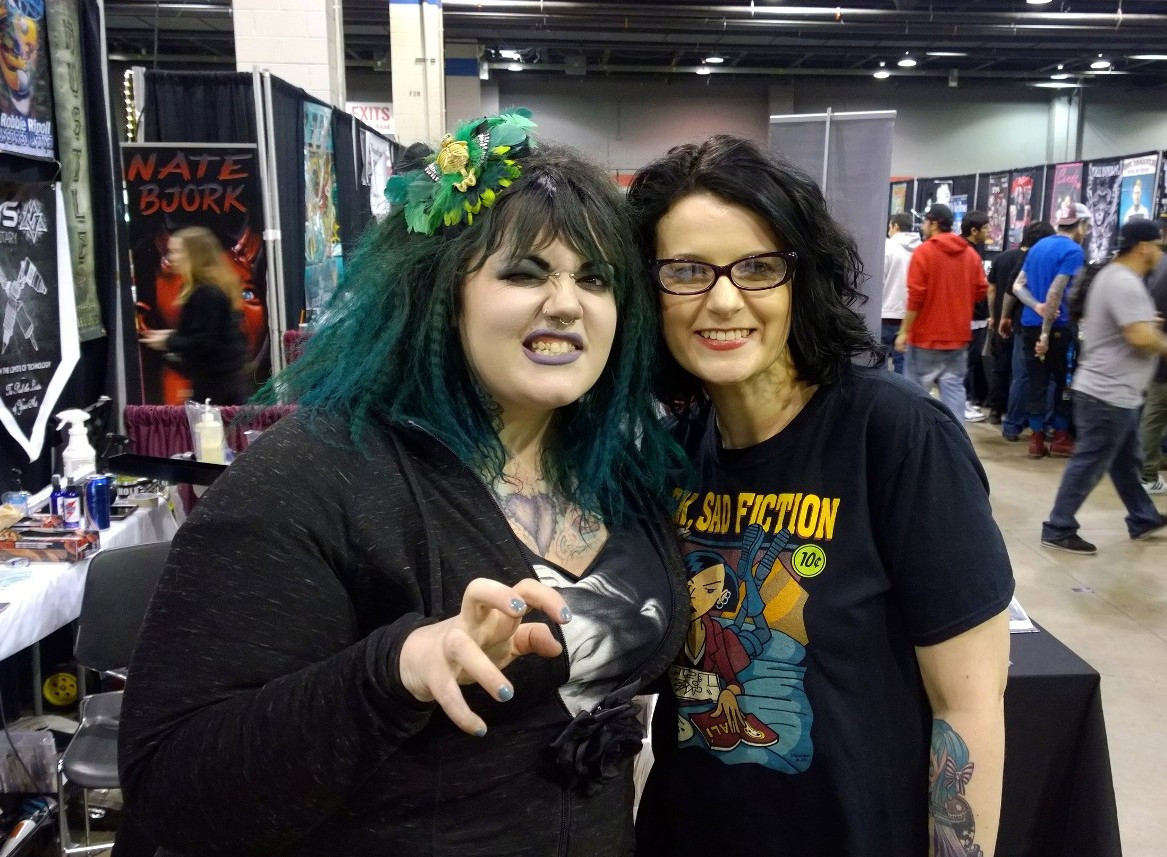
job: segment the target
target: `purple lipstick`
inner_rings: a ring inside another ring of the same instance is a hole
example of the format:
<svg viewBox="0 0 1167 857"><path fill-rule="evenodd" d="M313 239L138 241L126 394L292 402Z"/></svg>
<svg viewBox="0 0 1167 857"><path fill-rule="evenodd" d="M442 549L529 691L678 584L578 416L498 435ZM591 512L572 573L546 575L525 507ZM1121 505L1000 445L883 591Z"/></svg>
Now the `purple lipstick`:
<svg viewBox="0 0 1167 857"><path fill-rule="evenodd" d="M583 352L584 346L582 337L574 333L537 329L527 336L523 342L525 355L533 362L543 365L561 365L571 363L578 359ZM538 344L551 344L553 343L565 343L571 346L570 350L553 352L537 350Z"/></svg>

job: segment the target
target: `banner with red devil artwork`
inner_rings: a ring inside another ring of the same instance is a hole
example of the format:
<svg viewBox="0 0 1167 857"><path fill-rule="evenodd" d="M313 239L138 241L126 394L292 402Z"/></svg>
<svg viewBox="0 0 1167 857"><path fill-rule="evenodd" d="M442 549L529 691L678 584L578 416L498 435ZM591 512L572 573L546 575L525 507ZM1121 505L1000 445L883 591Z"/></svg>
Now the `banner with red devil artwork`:
<svg viewBox="0 0 1167 857"><path fill-rule="evenodd" d="M182 287L181 277L171 269L166 257L168 239L180 228L196 226L206 227L216 234L243 286L243 326L249 350L249 374L256 386L271 375L267 327L266 258L263 241L262 195L256 146L247 144L122 144L123 173L128 195L129 226L138 333L175 328L180 310L177 300ZM145 403L178 405L189 398L190 384L155 350L140 348Z"/></svg>

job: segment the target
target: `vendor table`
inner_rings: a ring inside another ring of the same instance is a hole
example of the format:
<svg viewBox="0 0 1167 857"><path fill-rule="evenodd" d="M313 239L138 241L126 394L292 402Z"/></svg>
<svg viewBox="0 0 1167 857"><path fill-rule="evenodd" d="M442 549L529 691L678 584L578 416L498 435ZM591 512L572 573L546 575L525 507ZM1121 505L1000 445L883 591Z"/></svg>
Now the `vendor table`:
<svg viewBox="0 0 1167 857"><path fill-rule="evenodd" d="M0 659L6 658L33 645L34 705L40 711L40 678L39 651L34 647L44 637L79 617L89 558L74 563L58 562L33 562L23 568L0 570L0 630ZM170 540L177 530L177 524L168 503L160 500L143 506L123 520L113 522L109 529L101 532L100 542L103 549Z"/></svg>
<svg viewBox="0 0 1167 857"><path fill-rule="evenodd" d="M1058 855L1088 855L1092 857L1121 857L1117 811L1101 699L1099 674L1047 631L1011 635L1011 663L1005 701L1006 743L1002 810L996 857L1054 857Z"/></svg>

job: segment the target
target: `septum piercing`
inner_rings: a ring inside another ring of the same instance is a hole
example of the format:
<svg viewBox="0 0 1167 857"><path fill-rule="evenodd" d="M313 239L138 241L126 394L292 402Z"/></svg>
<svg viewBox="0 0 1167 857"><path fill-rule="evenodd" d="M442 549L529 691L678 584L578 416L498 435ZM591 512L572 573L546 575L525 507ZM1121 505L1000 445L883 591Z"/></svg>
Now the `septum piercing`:
<svg viewBox="0 0 1167 857"><path fill-rule="evenodd" d="M571 326L574 320L548 315L547 317L549 321L561 328L565 329Z"/></svg>

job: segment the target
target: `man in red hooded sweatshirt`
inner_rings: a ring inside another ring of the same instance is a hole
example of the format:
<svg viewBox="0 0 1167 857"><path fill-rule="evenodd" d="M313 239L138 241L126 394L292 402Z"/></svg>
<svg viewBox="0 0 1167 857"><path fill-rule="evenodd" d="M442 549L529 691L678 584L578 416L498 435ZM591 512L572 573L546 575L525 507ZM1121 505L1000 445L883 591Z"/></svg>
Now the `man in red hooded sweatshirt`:
<svg viewBox="0 0 1167 857"><path fill-rule="evenodd" d="M894 344L897 350L905 353L904 374L929 391L934 383L939 388L941 400L960 421L965 417L965 379L967 367L967 347L971 337L970 327L974 304L986 296L988 285L980 257L967 241L952 232L953 212L944 204L934 204L925 215L923 223L924 243L914 251L908 271L906 312Z"/></svg>

